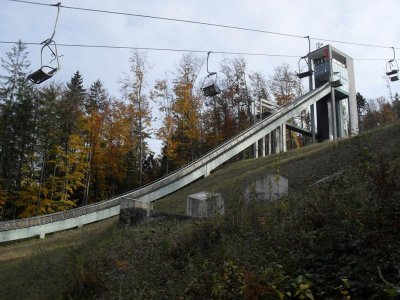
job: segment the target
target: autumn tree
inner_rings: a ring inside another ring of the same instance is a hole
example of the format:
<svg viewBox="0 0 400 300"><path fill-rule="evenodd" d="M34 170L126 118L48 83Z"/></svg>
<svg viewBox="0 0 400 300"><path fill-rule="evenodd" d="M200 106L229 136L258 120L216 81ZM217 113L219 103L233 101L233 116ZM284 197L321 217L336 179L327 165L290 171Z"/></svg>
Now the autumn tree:
<svg viewBox="0 0 400 300"><path fill-rule="evenodd" d="M253 102L255 106L260 106L261 99L264 99L269 101L271 100L271 96L269 95L268 88L268 83L265 77L262 73L258 72L254 72L250 74L249 73L251 95L253 99ZM262 113L262 111L259 112Z"/></svg>
<svg viewBox="0 0 400 300"><path fill-rule="evenodd" d="M275 68L272 75L270 77L268 82L270 90L274 98L278 105L282 106L286 105L291 102L296 98L299 97L305 93L304 88L300 79L296 76L295 72L291 71L288 64L283 64ZM297 118L298 122L301 127L309 128L309 111L307 110L301 113L299 118Z"/></svg>
<svg viewBox="0 0 400 300"><path fill-rule="evenodd" d="M107 197L111 197L128 189L133 187L133 183L128 183L129 166L126 161L132 161L132 149L137 149L135 143L136 143L132 138L132 126L133 120L131 106L123 101L114 99L105 107L104 122L104 127L102 137L104 145L104 150L103 158L104 170L103 170L106 181L106 186L100 188L102 194L103 194ZM138 157L134 156L134 160Z"/></svg>
<svg viewBox="0 0 400 300"><path fill-rule="evenodd" d="M301 94L300 82L296 75L290 68L288 64L284 64L279 66L274 69L273 73L270 77L269 82L269 86L274 98L278 105L285 105L289 103Z"/></svg>
<svg viewBox="0 0 400 300"><path fill-rule="evenodd" d="M52 151L51 155L52 159L49 162L53 169L53 174L46 180L47 192L44 197L51 200L50 201L46 211L48 213L65 210L74 207L82 198L82 193L77 193L85 187L85 178L87 170L87 162L88 150L81 135L75 134L70 134L68 140L68 148L65 148L64 145L57 145Z"/></svg>
<svg viewBox="0 0 400 300"><path fill-rule="evenodd" d="M86 166L88 154L84 139L81 138L84 131L84 115L83 111L86 95L86 90L83 86L83 79L78 70L73 76L63 92L59 106L60 121L60 131L62 132L59 146L56 151L57 155L57 158L63 160L62 162L56 162L56 166L61 173L64 182L63 194L62 199L66 199L71 197L77 199L82 199L84 183L84 176L82 179L80 172L74 174L80 179L72 179L75 181L81 179L82 183L77 184L69 182L73 175L69 172L76 170L84 170L81 166L77 166L78 162L75 158L75 152L85 152L84 155L79 155L79 163ZM70 188L71 184L77 187L75 188ZM70 195L70 193L75 193L75 195ZM70 165L72 163L75 165Z"/></svg>
<svg viewBox="0 0 400 300"><path fill-rule="evenodd" d="M300 79L296 76L295 72L291 71L289 65L285 63L275 68L273 72L268 81L271 92L275 100L278 105L283 106L288 104L305 93L304 88ZM305 109L307 110L302 111L299 115L291 120L291 122L295 123L301 127L309 129L311 128L311 117L309 109ZM288 145L300 145L300 136L293 132L289 132L287 137L289 140Z"/></svg>
<svg viewBox="0 0 400 300"><path fill-rule="evenodd" d="M175 162L176 166L181 166L197 158L201 153L201 130L200 126L201 114L201 99L199 95L199 91L195 91L195 84L202 62L200 59L192 54L186 54L181 59L177 66L175 78L173 83L174 101L172 108L172 113L176 129L172 140L176 145L176 149L173 154L176 158Z"/></svg>
<svg viewBox="0 0 400 300"><path fill-rule="evenodd" d="M235 129L233 135L248 127L253 122L251 110L252 108L252 101L247 80L247 62L241 57L230 60L226 59L221 63L221 72L224 76L222 83L223 90L225 90L222 95L232 113L235 126Z"/></svg>
<svg viewBox="0 0 400 300"><path fill-rule="evenodd" d="M96 80L90 87L84 103L85 111L84 124L85 130L86 144L88 148L88 154L87 163L88 167L85 180L86 181L84 194L83 203L87 204L92 196L95 202L101 200L100 189L101 182L105 180L102 171L102 159L101 136L104 124L104 110L108 100L108 95L100 80Z"/></svg>
<svg viewBox="0 0 400 300"><path fill-rule="evenodd" d="M161 139L163 144L162 153L165 163L165 171L167 175L169 172L169 166L170 160L176 159L177 151L177 141L173 139L173 135L176 129L176 123L174 117L173 119L172 111L174 103L175 102L172 94L170 90L168 81L166 79L162 80L157 80L151 93L151 99L157 104L158 110L162 113L161 126L158 128L156 136Z"/></svg>
<svg viewBox="0 0 400 300"><path fill-rule="evenodd" d="M383 97L378 98L369 102L367 108L367 112L363 120L363 126L365 130L371 129L385 124L390 123L396 120L397 118L396 114L390 102Z"/></svg>
<svg viewBox="0 0 400 300"><path fill-rule="evenodd" d="M129 101L132 114L131 135L132 141L135 141L132 151L132 158L135 158L130 163L130 169L131 175L138 174L138 185L141 186L143 182L143 160L146 154L147 145L145 140L150 137L149 128L151 124L151 111L148 100L147 95L144 94L144 89L146 85L146 79L150 67L147 61L147 55L145 52L133 51L130 60L130 71L122 81L122 91L125 98Z"/></svg>

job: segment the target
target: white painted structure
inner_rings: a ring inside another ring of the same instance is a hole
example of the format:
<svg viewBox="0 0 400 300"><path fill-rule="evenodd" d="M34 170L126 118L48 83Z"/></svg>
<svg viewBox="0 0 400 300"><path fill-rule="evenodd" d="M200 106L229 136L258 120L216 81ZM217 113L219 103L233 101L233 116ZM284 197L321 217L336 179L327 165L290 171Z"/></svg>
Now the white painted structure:
<svg viewBox="0 0 400 300"><path fill-rule="evenodd" d="M177 190L201 177L207 177L211 171L264 137L274 135L279 142L275 144L277 153L286 150L285 127L286 122L331 92L330 83L326 84L305 94L286 106L277 110L270 116L260 121L236 136L227 141L193 162L171 174L145 186L109 200L75 209L53 214L24 219L0 222L0 242L12 241L37 236L44 237L45 234L64 230L102 220L119 214L121 198L145 202L151 202L161 198Z"/></svg>

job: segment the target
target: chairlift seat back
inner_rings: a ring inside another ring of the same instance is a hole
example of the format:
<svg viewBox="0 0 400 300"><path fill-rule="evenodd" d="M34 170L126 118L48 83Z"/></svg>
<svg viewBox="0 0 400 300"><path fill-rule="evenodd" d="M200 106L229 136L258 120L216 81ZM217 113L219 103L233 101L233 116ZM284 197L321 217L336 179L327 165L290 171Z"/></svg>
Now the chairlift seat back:
<svg viewBox="0 0 400 300"><path fill-rule="evenodd" d="M391 76L390 79L393 83L393 81L398 81L399 79L398 75L394 75L396 76Z"/></svg>
<svg viewBox="0 0 400 300"><path fill-rule="evenodd" d="M312 70L308 70L310 71L302 72L297 74L297 77L300 79L311 76L313 75L313 71Z"/></svg>
<svg viewBox="0 0 400 300"><path fill-rule="evenodd" d="M386 73L387 76L396 75L398 72L398 70L394 69L392 70L391 70L387 72Z"/></svg>
<svg viewBox="0 0 400 300"><path fill-rule="evenodd" d="M212 97L218 95L220 92L220 90L218 86L213 83L203 88L202 89L204 96L208 97Z"/></svg>
<svg viewBox="0 0 400 300"><path fill-rule="evenodd" d="M49 79L55 74L58 69L44 66L29 75L28 75L27 79L36 84L39 84ZM46 72L45 69L48 68L51 70L48 72Z"/></svg>
<svg viewBox="0 0 400 300"><path fill-rule="evenodd" d="M340 79L335 80L331 81L331 85L334 89L335 88L342 86L342 83Z"/></svg>

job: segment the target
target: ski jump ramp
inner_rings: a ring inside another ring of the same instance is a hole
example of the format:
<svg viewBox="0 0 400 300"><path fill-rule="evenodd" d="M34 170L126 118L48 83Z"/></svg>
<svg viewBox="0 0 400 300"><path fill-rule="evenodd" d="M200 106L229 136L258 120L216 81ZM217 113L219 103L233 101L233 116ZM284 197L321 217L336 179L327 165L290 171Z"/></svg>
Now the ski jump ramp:
<svg viewBox="0 0 400 300"><path fill-rule="evenodd" d="M180 169L154 182L137 189L98 203L62 212L30 218L0 222L0 242L12 241L37 236L43 238L46 234L81 226L108 218L119 214L121 199L129 199L147 208L152 207L151 203L173 192L202 177L208 176L211 171L278 128L284 132L286 122L330 93L332 88L330 82L303 95L247 129L223 143L196 160ZM282 143L284 139L280 138Z"/></svg>

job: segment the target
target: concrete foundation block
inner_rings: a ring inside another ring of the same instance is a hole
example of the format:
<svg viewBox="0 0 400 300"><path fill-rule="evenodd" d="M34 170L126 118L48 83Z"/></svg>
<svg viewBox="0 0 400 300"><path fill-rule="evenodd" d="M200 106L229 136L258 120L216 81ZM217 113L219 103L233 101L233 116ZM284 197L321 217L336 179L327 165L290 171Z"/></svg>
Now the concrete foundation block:
<svg viewBox="0 0 400 300"><path fill-rule="evenodd" d="M122 197L120 200L120 209L127 209L134 208L147 209L152 210L153 208L153 203L151 202L145 202L134 199L133 199L126 197Z"/></svg>
<svg viewBox="0 0 400 300"><path fill-rule="evenodd" d="M288 193L288 179L283 177L279 175L270 174L266 174L248 185L245 189L245 192L244 192L246 200L255 199L261 201L275 200L280 198Z"/></svg>
<svg viewBox="0 0 400 300"><path fill-rule="evenodd" d="M187 216L204 218L213 216L215 214L224 214L224 203L223 198L220 194L216 193L204 192L200 192L195 194L189 195L187 198L187 207L186 212Z"/></svg>
<svg viewBox="0 0 400 300"><path fill-rule="evenodd" d="M39 239L45 239L45 233L43 232L41 232L39 237L41 238Z"/></svg>
<svg viewBox="0 0 400 300"><path fill-rule="evenodd" d="M150 218L153 208L153 204L150 202L144 202L133 199L127 198L121 198L120 202L120 206L119 223L129 225L135 225L144 221Z"/></svg>

